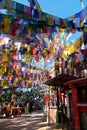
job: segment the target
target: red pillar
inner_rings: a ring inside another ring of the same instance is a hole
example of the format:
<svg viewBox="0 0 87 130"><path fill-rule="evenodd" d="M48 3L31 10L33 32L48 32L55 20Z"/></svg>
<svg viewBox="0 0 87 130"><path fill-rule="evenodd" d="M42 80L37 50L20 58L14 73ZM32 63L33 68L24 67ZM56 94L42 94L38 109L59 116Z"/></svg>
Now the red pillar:
<svg viewBox="0 0 87 130"><path fill-rule="evenodd" d="M78 105L78 98L77 89L74 85L72 88L72 100L73 104L74 118L75 130L80 130L80 121L78 108L77 103Z"/></svg>

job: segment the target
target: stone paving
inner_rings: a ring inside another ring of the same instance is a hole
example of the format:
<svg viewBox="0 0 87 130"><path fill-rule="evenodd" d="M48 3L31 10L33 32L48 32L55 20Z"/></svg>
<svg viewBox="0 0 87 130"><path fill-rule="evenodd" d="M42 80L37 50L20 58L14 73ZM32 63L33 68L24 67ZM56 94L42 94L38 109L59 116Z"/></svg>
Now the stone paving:
<svg viewBox="0 0 87 130"><path fill-rule="evenodd" d="M11 118L12 117L6 118L0 118L0 130L62 130L61 125L57 124L59 125L53 124L55 123L48 125L47 121L44 121L44 116L42 112L40 111L36 111L38 112L34 112L31 114L22 114L21 117L17 117Z"/></svg>

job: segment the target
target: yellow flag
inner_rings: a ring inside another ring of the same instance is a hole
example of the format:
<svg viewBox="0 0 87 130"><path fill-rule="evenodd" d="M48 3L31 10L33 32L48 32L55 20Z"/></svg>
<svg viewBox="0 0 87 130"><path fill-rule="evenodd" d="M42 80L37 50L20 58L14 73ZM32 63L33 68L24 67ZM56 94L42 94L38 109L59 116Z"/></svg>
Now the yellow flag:
<svg viewBox="0 0 87 130"><path fill-rule="evenodd" d="M14 10L12 9L13 3L13 1L11 0L6 0L5 5L5 9L9 10L10 11Z"/></svg>
<svg viewBox="0 0 87 130"><path fill-rule="evenodd" d="M10 26L10 19L8 17L4 16L3 21L4 27L3 31L6 33L8 33Z"/></svg>
<svg viewBox="0 0 87 130"><path fill-rule="evenodd" d="M37 9L40 14L41 12L41 8L39 4L37 2L36 9Z"/></svg>
<svg viewBox="0 0 87 130"><path fill-rule="evenodd" d="M54 23L54 19L52 15L48 14L48 22L47 20L48 24L49 25L53 25Z"/></svg>
<svg viewBox="0 0 87 130"><path fill-rule="evenodd" d="M69 17L73 19L74 17L75 19L75 14Z"/></svg>
<svg viewBox="0 0 87 130"><path fill-rule="evenodd" d="M41 12L40 18L42 21L46 21L47 17L47 14L43 12Z"/></svg>

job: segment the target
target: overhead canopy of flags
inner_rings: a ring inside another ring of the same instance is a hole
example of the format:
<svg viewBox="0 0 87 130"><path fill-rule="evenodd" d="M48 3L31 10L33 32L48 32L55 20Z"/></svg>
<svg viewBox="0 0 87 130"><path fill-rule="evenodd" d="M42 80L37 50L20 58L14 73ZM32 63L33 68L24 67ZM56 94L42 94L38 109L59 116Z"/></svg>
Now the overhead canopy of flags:
<svg viewBox="0 0 87 130"><path fill-rule="evenodd" d="M27 88L31 87L40 86L43 82L59 73L67 73L76 75L77 71L84 69L87 65L87 46L83 44L84 40L84 37L82 36L73 43L67 43L68 38L72 35L78 30L83 31L84 29L82 25L82 22L85 16L86 19L87 8L78 13L73 16L66 19L63 19L46 13L42 11L37 0L29 0L31 6L27 6L23 5L11 0L1 0L0 2L0 6L1 10L3 8L7 10L7 14L0 13L0 84L1 88L4 88L9 86L10 88L21 87L27 87ZM80 26L77 26L77 23L79 23Z"/></svg>
<svg viewBox="0 0 87 130"><path fill-rule="evenodd" d="M63 19L52 15L44 12L42 11L38 2L36 1L38 0L29 0L30 2L30 7L28 6L26 6L17 2L10 0L1 0L0 5L1 5L0 8L3 8L11 12L12 12L12 16L18 16L29 20L29 21L31 20L35 22L40 25L41 24L43 24L47 26L56 26L56 25L62 28L74 28L74 24L72 23L73 22L67 19L65 20Z"/></svg>

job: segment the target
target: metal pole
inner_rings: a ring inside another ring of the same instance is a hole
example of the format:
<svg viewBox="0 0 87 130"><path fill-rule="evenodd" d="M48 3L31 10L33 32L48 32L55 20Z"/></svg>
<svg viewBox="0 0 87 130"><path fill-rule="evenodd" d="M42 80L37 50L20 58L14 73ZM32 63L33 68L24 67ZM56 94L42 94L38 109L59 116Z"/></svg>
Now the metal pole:
<svg viewBox="0 0 87 130"><path fill-rule="evenodd" d="M84 8L84 0L80 0L82 8L83 10Z"/></svg>
<svg viewBox="0 0 87 130"><path fill-rule="evenodd" d="M49 87L49 95L48 108L48 125L50 125L50 85Z"/></svg>
<svg viewBox="0 0 87 130"><path fill-rule="evenodd" d="M56 90L57 98L57 123L61 123L61 111L59 105L60 105L59 98L59 88L60 87L56 86Z"/></svg>
<svg viewBox="0 0 87 130"><path fill-rule="evenodd" d="M84 0L80 0L81 4L82 10L84 10ZM84 24L86 20L85 19L84 17Z"/></svg>

